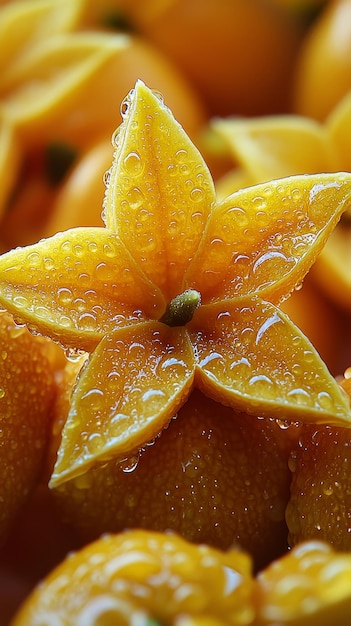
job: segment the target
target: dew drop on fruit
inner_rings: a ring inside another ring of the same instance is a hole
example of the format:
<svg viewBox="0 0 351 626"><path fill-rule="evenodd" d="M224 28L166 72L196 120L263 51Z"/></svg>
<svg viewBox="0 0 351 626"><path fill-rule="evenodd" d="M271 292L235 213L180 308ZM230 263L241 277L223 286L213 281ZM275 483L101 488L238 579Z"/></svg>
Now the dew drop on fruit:
<svg viewBox="0 0 351 626"><path fill-rule="evenodd" d="M29 305L28 300L25 296L19 295L15 296L14 295L13 301L14 305L19 308L29 308Z"/></svg>
<svg viewBox="0 0 351 626"><path fill-rule="evenodd" d="M127 117L130 104L134 93L134 89L133 88L122 102L120 106L120 113L123 119Z"/></svg>
<svg viewBox="0 0 351 626"><path fill-rule="evenodd" d="M198 203L202 201L203 194L203 190L197 187L191 190L190 195L191 200L195 203Z"/></svg>
<svg viewBox="0 0 351 626"><path fill-rule="evenodd" d="M96 410L100 408L103 401L104 394L103 391L97 388L94 388L89 390L84 394L83 394L81 398L81 402L86 403L87 403L90 409L92 410Z"/></svg>
<svg viewBox="0 0 351 626"><path fill-rule="evenodd" d="M95 316L91 313L85 312L80 315L78 320L80 329L86 331L92 331L96 330L97 326L97 321Z"/></svg>
<svg viewBox="0 0 351 626"><path fill-rule="evenodd" d="M0 388L0 399L4 398L5 394L5 390L2 388Z"/></svg>
<svg viewBox="0 0 351 626"><path fill-rule="evenodd" d="M140 454L131 457L125 460L120 462L120 467L124 473L131 473L136 470L137 467L140 459Z"/></svg>
<svg viewBox="0 0 351 626"><path fill-rule="evenodd" d="M86 444L89 453L94 454L100 452L103 447L105 443L105 438L99 433L93 433L89 435L88 440Z"/></svg>
<svg viewBox="0 0 351 626"><path fill-rule="evenodd" d="M109 186L111 175L111 169L109 169L104 173L103 178L103 182L107 188Z"/></svg>
<svg viewBox="0 0 351 626"><path fill-rule="evenodd" d="M312 404L312 400L310 394L305 389L301 388L296 388L290 391L289 391L287 395L289 399L290 399L295 403L299 405L304 405L308 402L310 404Z"/></svg>
<svg viewBox="0 0 351 626"><path fill-rule="evenodd" d="M143 165L141 157L136 151L132 151L125 157L123 163L126 171L129 175L133 176L141 174L143 170Z"/></svg>
<svg viewBox="0 0 351 626"><path fill-rule="evenodd" d="M73 298L73 294L71 289L67 288L59 288L57 292L57 296L59 304L65 305L70 304Z"/></svg>
<svg viewBox="0 0 351 626"><path fill-rule="evenodd" d="M333 407L333 401L329 393L325 391L321 391L318 395L318 400L319 406L323 409L327 410L331 410Z"/></svg>

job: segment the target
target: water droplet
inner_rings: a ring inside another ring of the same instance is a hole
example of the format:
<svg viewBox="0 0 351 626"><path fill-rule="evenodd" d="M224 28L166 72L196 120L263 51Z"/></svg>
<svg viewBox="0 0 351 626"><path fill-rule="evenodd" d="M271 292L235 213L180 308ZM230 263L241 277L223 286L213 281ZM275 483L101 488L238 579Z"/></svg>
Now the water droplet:
<svg viewBox="0 0 351 626"><path fill-rule="evenodd" d="M127 196L129 208L133 210L137 209L144 203L145 199L144 195L140 188L138 187L132 187L132 188L128 190Z"/></svg>
<svg viewBox="0 0 351 626"><path fill-rule="evenodd" d="M318 395L318 402L321 408L327 410L331 410L333 407L333 402L332 398L329 393L325 391L321 391Z"/></svg>
<svg viewBox="0 0 351 626"><path fill-rule="evenodd" d="M92 313L86 312L79 316L78 323L79 321L79 326L80 330L91 331L95 331L97 327L97 322L96 318Z"/></svg>
<svg viewBox="0 0 351 626"><path fill-rule="evenodd" d="M63 305L70 304L72 301L73 295L71 289L67 288L59 288L57 292L57 295L59 303Z"/></svg>
<svg viewBox="0 0 351 626"><path fill-rule="evenodd" d="M137 467L140 459L140 454L138 454L134 456L124 460L120 463L120 467L124 473L130 473L136 470Z"/></svg>
<svg viewBox="0 0 351 626"><path fill-rule="evenodd" d="M227 209L225 213L226 219L225 221L227 222L229 217L229 221L233 221L233 222L237 227L242 229L249 224L249 219L246 210L240 207L232 207Z"/></svg>
<svg viewBox="0 0 351 626"><path fill-rule="evenodd" d="M263 374L259 375L256 375L252 376L249 380L249 385L251 386L255 385L261 387L261 386L265 387L268 385L273 385L273 381L267 376Z"/></svg>
<svg viewBox="0 0 351 626"><path fill-rule="evenodd" d="M105 443L105 438L99 433L92 433L88 438L87 444L86 444L88 449L91 454L94 454L100 452L103 447Z"/></svg>
<svg viewBox="0 0 351 626"><path fill-rule="evenodd" d="M6 360L8 355L7 351L3 350L1 353L1 358L2 360Z"/></svg>
<svg viewBox="0 0 351 626"><path fill-rule="evenodd" d="M94 388L89 390L84 394L82 395L81 400L82 402L87 404L91 410L96 410L100 408L102 404L104 396L104 395L103 391L97 388Z"/></svg>
<svg viewBox="0 0 351 626"><path fill-rule="evenodd" d="M127 117L129 109L134 93L134 89L132 89L128 94L124 100L122 102L120 108L120 113L123 119Z"/></svg>
<svg viewBox="0 0 351 626"><path fill-rule="evenodd" d="M65 349L65 356L67 360L73 363L78 362L82 357L85 354L84 351L74 348L67 348L69 349Z"/></svg>
<svg viewBox="0 0 351 626"><path fill-rule="evenodd" d="M64 315L60 315L58 319L58 321L59 325L66 328L70 328L74 326L74 324L73 322L68 316Z"/></svg>
<svg viewBox="0 0 351 626"><path fill-rule="evenodd" d="M323 488L323 493L327 496L331 496L333 493L333 488L330 486Z"/></svg>
<svg viewBox="0 0 351 626"><path fill-rule="evenodd" d="M44 257L43 261L44 267L45 269L50 271L54 269L55 265L54 259L50 257Z"/></svg>
<svg viewBox="0 0 351 626"><path fill-rule="evenodd" d="M163 95L160 91L153 89L152 88L152 92L155 97L162 103L164 103L164 99Z"/></svg>
<svg viewBox="0 0 351 626"><path fill-rule="evenodd" d="M261 196L256 196L252 201L252 202L257 210L262 210L266 209L267 203L265 198Z"/></svg>
<svg viewBox="0 0 351 626"><path fill-rule="evenodd" d="M119 126L113 133L111 138L111 142L114 147L118 147L120 135L120 132L121 130Z"/></svg>
<svg viewBox="0 0 351 626"><path fill-rule="evenodd" d="M5 394L5 390L2 388L0 388L0 399L4 398Z"/></svg>
<svg viewBox="0 0 351 626"><path fill-rule="evenodd" d="M103 178L103 182L106 187L108 187L110 182L111 176L111 168L104 173Z"/></svg>
<svg viewBox="0 0 351 626"><path fill-rule="evenodd" d="M114 257L116 253L115 246L111 243L105 243L103 246L103 251L104 255L108 258L112 258Z"/></svg>
<svg viewBox="0 0 351 626"><path fill-rule="evenodd" d="M312 400L310 395L307 391L307 390L300 388L295 388L287 393L288 398L292 400L294 402L299 405L306 405L306 404L310 405L312 404Z"/></svg>
<svg viewBox="0 0 351 626"><path fill-rule="evenodd" d="M70 254L72 250L72 245L70 241L68 240L67 240L63 242L62 243L60 247L63 254L66 255Z"/></svg>
<svg viewBox="0 0 351 626"><path fill-rule="evenodd" d="M302 374L303 370L302 365L299 363L294 363L291 369L294 376L299 376Z"/></svg>
<svg viewBox="0 0 351 626"><path fill-rule="evenodd" d="M158 366L163 372L166 371L168 376L182 376L188 370L188 366L186 362L180 359L173 357L163 359Z"/></svg>
<svg viewBox="0 0 351 626"><path fill-rule="evenodd" d="M135 176L141 174L144 168L142 160L140 155L136 151L132 151L125 157L123 162L128 174Z"/></svg>
<svg viewBox="0 0 351 626"><path fill-rule="evenodd" d="M203 195L203 190L199 188L195 188L190 192L190 196L191 200L195 203L198 203L202 201Z"/></svg>
<svg viewBox="0 0 351 626"><path fill-rule="evenodd" d="M276 265L282 262L291 264L292 260L287 258L284 254L278 251L271 250L259 255L255 261L253 267L253 272L256 274L259 268L261 272L263 263L266 266L268 262L272 262ZM269 271L266 267L263 271Z"/></svg>
<svg viewBox="0 0 351 626"><path fill-rule="evenodd" d="M176 176L178 174L178 170L176 165L174 164L170 164L168 167L168 172L169 176Z"/></svg>
<svg viewBox="0 0 351 626"><path fill-rule="evenodd" d="M166 398L165 392L160 389L149 389L143 393L141 397L142 402L148 403L147 411L156 411L164 405Z"/></svg>
<svg viewBox="0 0 351 626"><path fill-rule="evenodd" d="M111 270L110 266L105 262L100 262L96 267L95 271L97 276L99 280L104 281L108 281L112 279L113 277L113 273Z"/></svg>
<svg viewBox="0 0 351 626"><path fill-rule="evenodd" d="M16 295L15 297L14 295L13 301L14 305L19 308L29 308L29 304L27 298L21 295Z"/></svg>
<svg viewBox="0 0 351 626"><path fill-rule="evenodd" d="M28 267L35 268L41 265L41 257L38 252L31 252L31 253L27 255L27 259L26 264L27 262Z"/></svg>

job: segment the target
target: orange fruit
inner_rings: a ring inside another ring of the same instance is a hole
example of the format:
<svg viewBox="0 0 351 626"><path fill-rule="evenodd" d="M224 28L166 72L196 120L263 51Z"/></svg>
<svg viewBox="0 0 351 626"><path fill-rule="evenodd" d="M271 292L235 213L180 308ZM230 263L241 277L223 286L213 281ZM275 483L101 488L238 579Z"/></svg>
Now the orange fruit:
<svg viewBox="0 0 351 626"><path fill-rule="evenodd" d="M176 416L159 436L134 457L120 464L114 460L96 466L83 475L64 484L54 491L57 502L65 520L78 530L85 542L95 539L104 532L114 532L137 527L162 531L170 529L197 543L205 542L218 548L226 549L235 544L250 552L256 567L261 567L287 548L287 532L284 515L289 492L290 476L287 463L289 451L298 435L298 428L270 420L257 419L234 411L211 400L195 390ZM79 362L69 365L60 387L54 422L53 456L60 439L60 429L66 420L70 405L71 392L79 366Z"/></svg>
<svg viewBox="0 0 351 626"><path fill-rule="evenodd" d="M323 121L336 105L351 88L351 0L330 0L325 7L306 35L296 63L296 76L293 95L294 103L294 108L298 113Z"/></svg>
<svg viewBox="0 0 351 626"><path fill-rule="evenodd" d="M321 541L312 541L302 543L281 559L272 563L267 569L259 574L257 578L257 615L254 624L258 626L311 626L315 625L322 626L343 626L348 623L351 609L350 579L351 575L351 555L347 553L337 553L327 544Z"/></svg>
<svg viewBox="0 0 351 626"><path fill-rule="evenodd" d="M351 485L349 467L351 460L350 448L351 432L345 428L320 427L316 428L304 425L301 430L299 445L293 453L289 464L292 471L291 496L287 509L287 521L289 528L289 540L292 546L303 540L316 539L328 541L338 550L351 550L351 525L350 521L351 499Z"/></svg>
<svg viewBox="0 0 351 626"><path fill-rule="evenodd" d="M292 72L299 39L294 19L289 19L286 11L260 0L175 0L161 3L156 0L141 2L137 0L124 7L127 18L136 29L177 65L195 87L213 115L226 115L231 114L256 115L281 111L288 107Z"/></svg>
<svg viewBox="0 0 351 626"><path fill-rule="evenodd" d="M203 125L205 117L203 106L191 86L173 64L148 42L135 36L119 35L90 31L67 33L59 38L43 38L30 56L24 59L9 78L4 93L0 94L3 107L25 146L42 146L56 141L84 150L103 137L109 138L114 131L119 104L139 76L164 93L188 132L194 136Z"/></svg>
<svg viewBox="0 0 351 626"><path fill-rule="evenodd" d="M42 338L33 337L25 327L17 327L9 315L3 312L0 315L0 401L1 405L0 422L0 447L1 451L0 462L0 539L2 540L8 531L11 523L39 479L43 464L49 432L50 414L56 389L51 364L46 354L46 343Z"/></svg>
<svg viewBox="0 0 351 626"><path fill-rule="evenodd" d="M110 139L99 142L84 154L73 167L66 178L61 184L51 210L50 215L45 226L45 236L49 236L72 227L97 225L102 224L102 199L105 191L104 176L110 165L113 149Z"/></svg>
<svg viewBox="0 0 351 626"><path fill-rule="evenodd" d="M253 584L248 556L235 550L224 554L206 546L195 546L172 534L148 533L144 531L131 531L115 536L105 536L71 556L55 569L27 600L13 621L12 626L31 626L58 621L69 626L81 624L117 624L127 626L137 622L142 626L153 624L175 625L188 624L227 626L239 624L243 626L251 624L254 614L252 600Z"/></svg>

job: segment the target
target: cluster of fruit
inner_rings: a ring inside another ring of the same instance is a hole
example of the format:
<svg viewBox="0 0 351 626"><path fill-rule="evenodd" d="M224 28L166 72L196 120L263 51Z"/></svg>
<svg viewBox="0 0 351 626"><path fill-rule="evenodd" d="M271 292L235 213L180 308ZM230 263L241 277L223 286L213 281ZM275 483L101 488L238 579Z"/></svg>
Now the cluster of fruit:
<svg viewBox="0 0 351 626"><path fill-rule="evenodd" d="M345 0L29 0L0 0L0 161L3 181L0 190L0 626L88 625L177 626L344 624L351 615L351 481L348 470L351 459L351 344L347 321L351 307L350 216L351 208L351 73L351 1Z"/></svg>

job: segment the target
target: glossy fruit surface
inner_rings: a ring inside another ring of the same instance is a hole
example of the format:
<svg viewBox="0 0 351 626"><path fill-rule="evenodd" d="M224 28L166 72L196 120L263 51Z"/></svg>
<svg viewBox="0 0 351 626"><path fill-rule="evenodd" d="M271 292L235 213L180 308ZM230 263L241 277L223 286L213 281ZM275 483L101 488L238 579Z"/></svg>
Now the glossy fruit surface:
<svg viewBox="0 0 351 626"><path fill-rule="evenodd" d="M53 371L46 353L46 345L44 340L31 336L26 328L16 326L8 314L0 312L0 452L0 539L3 539L11 523L37 482L42 469L49 431L50 411L54 399L55 391Z"/></svg>
<svg viewBox="0 0 351 626"><path fill-rule="evenodd" d="M284 514L289 495L290 474L287 461L290 450L298 436L299 428L269 420L259 419L238 413L211 400L195 390L186 403L164 431L139 454L119 464L114 461L98 465L82 476L63 485L55 491L55 498L65 520L88 542L106 532L118 532L126 528L143 528L161 531L171 529L194 543L206 543L225 550L235 545L249 551L257 570L285 551L287 544L287 531ZM54 429L59 442L59 427L65 422L76 368L70 364L61 387L55 414Z"/></svg>
<svg viewBox="0 0 351 626"><path fill-rule="evenodd" d="M143 531L129 531L116 536L105 536L65 560L32 595L14 620L12 626L36 626L53 622L67 626L94 624L132 626L137 618L139 626L152 624L175 625L182 624L247 625L252 623L254 612L252 601L253 582L251 577L250 562L247 555L234 550L225 554L204 546L195 546L172 534L147 533Z"/></svg>
<svg viewBox="0 0 351 626"><path fill-rule="evenodd" d="M303 540L312 539L321 539L329 542L338 550L351 550L351 522L350 518L351 502L351 484L349 468L351 461L351 432L347 429L337 429L329 427L315 428L304 425L301 431L299 445L293 453L289 464L292 471L291 496L287 510L287 521L289 528L289 542L294 545Z"/></svg>

